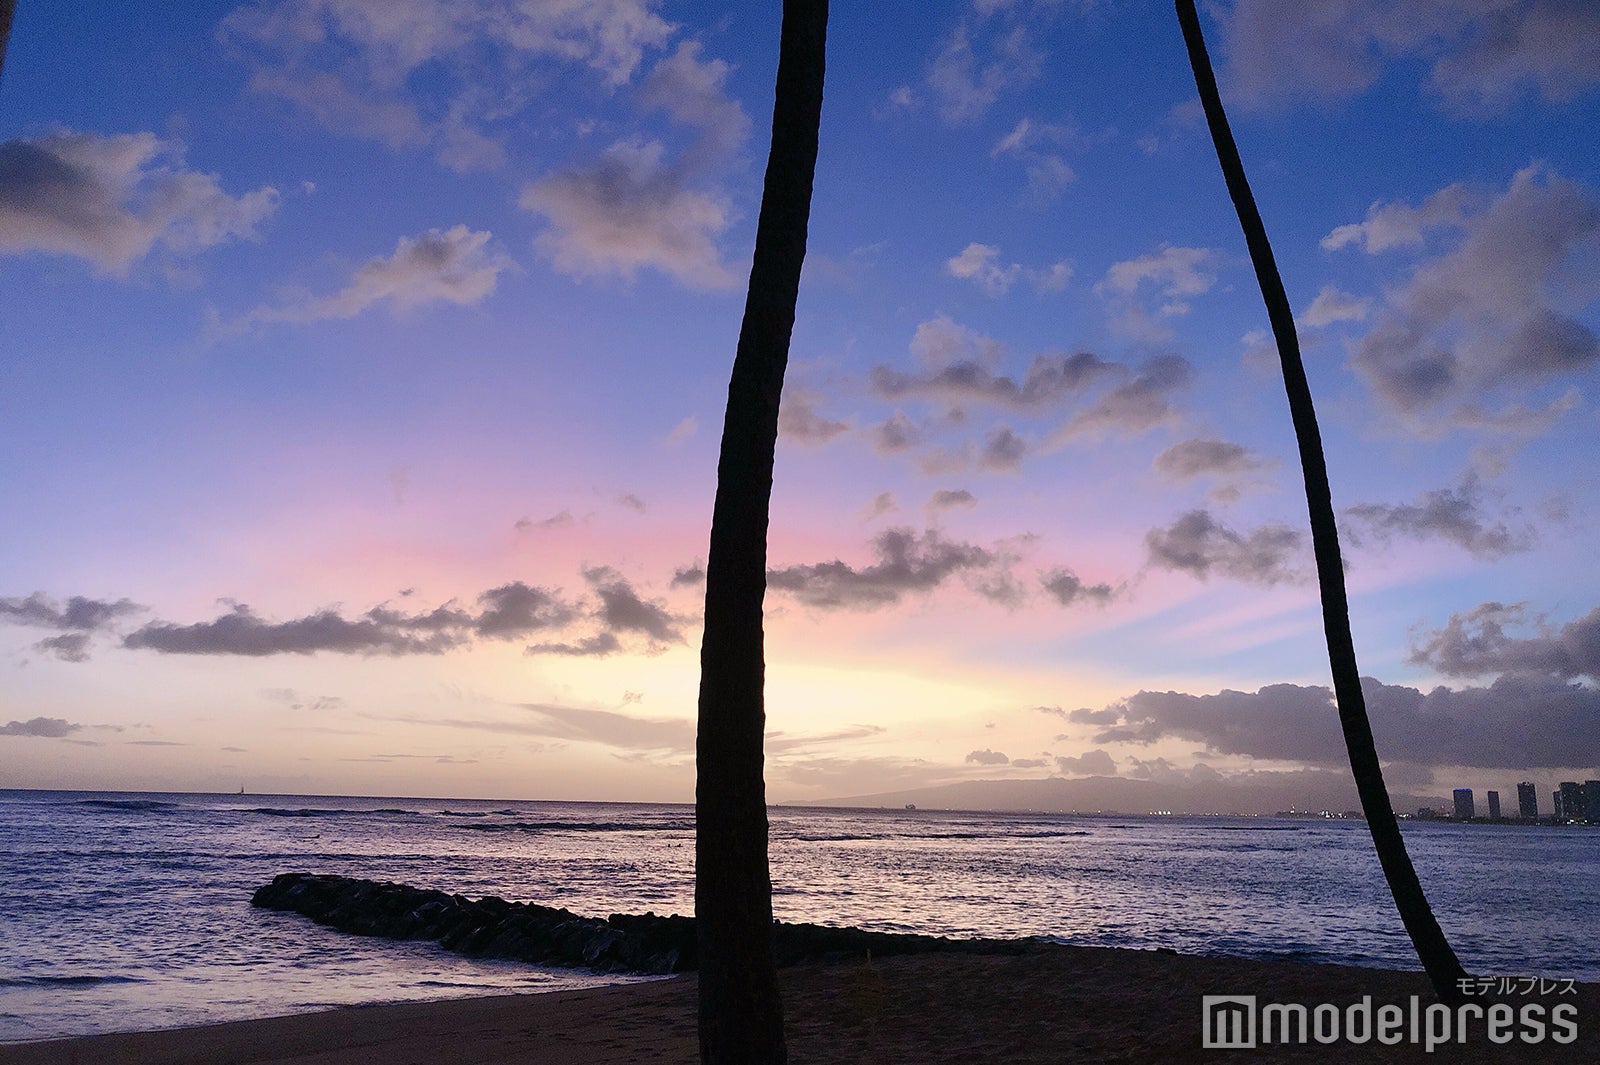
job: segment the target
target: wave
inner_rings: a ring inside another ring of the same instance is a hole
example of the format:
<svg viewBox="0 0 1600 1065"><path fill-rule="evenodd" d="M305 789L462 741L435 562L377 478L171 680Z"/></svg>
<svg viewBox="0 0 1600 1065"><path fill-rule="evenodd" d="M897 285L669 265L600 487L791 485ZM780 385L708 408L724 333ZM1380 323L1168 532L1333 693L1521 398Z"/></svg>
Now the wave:
<svg viewBox="0 0 1600 1065"><path fill-rule="evenodd" d="M362 817L388 815L417 815L417 811L398 808L384 808L361 810L317 808L251 808L242 812L274 817L301 818Z"/></svg>
<svg viewBox="0 0 1600 1065"><path fill-rule="evenodd" d="M469 824L461 826L469 830L489 832L526 832L531 833L554 832L693 832L695 823L691 820L664 822L607 822L551 821Z"/></svg>
<svg viewBox="0 0 1600 1065"><path fill-rule="evenodd" d="M127 984L145 982L140 978L121 975L79 975L68 976L0 977L0 987L53 987L62 988L99 986L115 984Z"/></svg>
<svg viewBox="0 0 1600 1065"><path fill-rule="evenodd" d="M94 800L77 800L71 805L105 809L111 809L133 811L137 812L167 809L176 809L181 804L155 800Z"/></svg>

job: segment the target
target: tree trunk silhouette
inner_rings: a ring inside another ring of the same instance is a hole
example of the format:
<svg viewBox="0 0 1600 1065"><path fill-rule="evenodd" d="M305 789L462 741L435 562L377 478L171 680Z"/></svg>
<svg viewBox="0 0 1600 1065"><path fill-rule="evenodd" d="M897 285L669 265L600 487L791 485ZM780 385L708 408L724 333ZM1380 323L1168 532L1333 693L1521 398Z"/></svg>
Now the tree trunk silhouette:
<svg viewBox="0 0 1600 1065"><path fill-rule="evenodd" d="M787 1060L772 944L772 912L763 770L764 699L763 602L766 583L767 532L779 409L805 246L820 124L828 6L826 0L784 0L770 153L758 223L748 294L729 388L708 557L697 742L696 897L701 1061L710 1065L775 1065Z"/></svg>
<svg viewBox="0 0 1600 1065"><path fill-rule="evenodd" d="M1176 7L1211 136L1246 239L1278 349L1303 471L1326 637L1340 721L1360 799L1376 851L1400 916L1440 1000L1455 1003L1464 999L1459 983L1467 975L1446 939L1425 896L1406 848L1385 786L1365 705L1353 643L1336 523L1319 429L1299 347L1292 312L1222 105L1193 0L1176 0Z"/></svg>
<svg viewBox="0 0 1600 1065"><path fill-rule="evenodd" d="M4 63L6 51L15 11L16 0L0 0L0 80L3 80Z"/></svg>

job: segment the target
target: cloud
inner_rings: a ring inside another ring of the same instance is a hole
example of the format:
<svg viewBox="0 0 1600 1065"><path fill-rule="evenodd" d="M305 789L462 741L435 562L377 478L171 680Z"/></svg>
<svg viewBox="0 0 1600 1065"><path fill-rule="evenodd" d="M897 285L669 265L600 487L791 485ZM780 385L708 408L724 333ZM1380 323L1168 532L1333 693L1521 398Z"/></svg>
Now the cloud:
<svg viewBox="0 0 1600 1065"><path fill-rule="evenodd" d="M874 367L869 376L874 391L885 400L905 397L942 400L949 403L982 402L1022 411L1042 409L1084 392L1103 380L1118 374L1121 368L1087 352L1035 356L1021 381L992 372L1004 349L991 338L979 334L942 315L919 324L910 346L913 354L927 369L921 373L907 373L882 365Z"/></svg>
<svg viewBox="0 0 1600 1065"><path fill-rule="evenodd" d="M186 169L182 146L149 133L106 135L62 129L37 139L19 138L0 144L0 254L21 255L31 253L75 256L89 261L100 272L121 278L159 244L174 255L189 255L234 239L255 239L257 226L276 209L280 195L270 185L234 198L222 191L217 175Z"/></svg>
<svg viewBox="0 0 1600 1065"><path fill-rule="evenodd" d="M978 464L981 469L1016 473L1028 451L1028 444L1008 427L1003 425L995 428L986 435L978 456Z"/></svg>
<svg viewBox="0 0 1600 1065"><path fill-rule="evenodd" d="M391 256L373 258L358 268L348 286L329 296L305 299L277 307L260 306L245 316L240 325L275 322L308 323L322 320L352 318L383 302L401 313L439 302L475 306L494 292L499 274L515 266L507 255L487 248L492 235L487 231L473 231L459 224L447 230L430 229L414 237L400 237Z"/></svg>
<svg viewBox="0 0 1600 1065"><path fill-rule="evenodd" d="M1453 185L1415 207L1373 205L1365 222L1335 229L1323 243L1334 248L1359 243L1372 253L1390 247L1420 247L1434 235L1450 244L1446 250L1418 262L1405 281L1390 290L1370 332L1352 342L1352 364L1368 384L1396 410L1416 422L1428 415L1458 424L1486 425L1481 403L1504 392L1518 392L1594 366L1600 359L1600 342L1575 314L1600 298L1600 280L1582 267L1576 252L1600 236L1600 198L1590 189L1532 166L1518 172L1503 195L1490 199Z"/></svg>
<svg viewBox="0 0 1600 1065"><path fill-rule="evenodd" d="M1109 754L1102 749L1096 749L1079 756L1056 756L1055 761L1058 771L1064 775L1091 776L1117 776L1116 764Z"/></svg>
<svg viewBox="0 0 1600 1065"><path fill-rule="evenodd" d="M1468 474L1457 487L1424 492L1415 503L1397 504L1368 503L1355 505L1345 510L1344 517L1353 528L1357 542L1366 535L1385 543L1396 537L1420 540L1444 540L1460 546L1476 558L1491 560L1528 550L1533 542L1531 530L1512 531L1502 522L1489 523L1481 511L1476 477Z"/></svg>
<svg viewBox="0 0 1600 1065"><path fill-rule="evenodd" d="M338 0L282 0L239 7L222 21L217 36L253 66L251 89L289 101L336 134L377 141L395 149L429 147L442 164L460 171L502 165L506 156L495 134L513 128L534 96L527 87L540 81L539 63L577 64L594 72L612 90L629 82L649 49L665 47L675 28L654 13L652 0L607 0L597 3L482 3L475 0L395 0L377 5Z"/></svg>
<svg viewBox="0 0 1600 1065"><path fill-rule="evenodd" d="M525 186L519 201L523 208L544 215L551 226L536 242L560 272L579 277L613 274L632 278L640 268L654 268L695 289L731 288L738 279L722 262L715 241L734 220L732 205L722 193L688 188L686 174L663 162L664 146L660 141L631 140L615 142L588 168L558 171Z"/></svg>
<svg viewBox="0 0 1600 1065"><path fill-rule="evenodd" d="M1072 275L1072 266L1063 260L1044 268L1028 268L1016 263L1002 266L999 259L1000 251L995 247L975 242L969 244L962 252L946 261L945 269L950 276L971 281L990 296L999 297L1005 295L1018 279L1028 279L1040 292L1057 291L1065 287Z"/></svg>
<svg viewBox="0 0 1600 1065"><path fill-rule="evenodd" d="M817 412L818 397L803 389L786 387L784 397L780 405L778 429L780 437L804 445L815 445L828 442L851 428L847 423L829 419Z"/></svg>
<svg viewBox="0 0 1600 1065"><path fill-rule="evenodd" d="M559 513L537 521L524 517L515 523L516 530L520 532L535 530L542 531L568 527L574 524L574 518L569 510L563 510Z"/></svg>
<svg viewBox="0 0 1600 1065"><path fill-rule="evenodd" d="M1211 249L1162 245L1157 252L1113 264L1092 290L1104 302L1113 325L1126 334L1149 343L1164 343L1172 340L1175 334L1161 320L1183 316L1189 312L1193 298L1209 291L1217 280L1213 268L1218 255Z"/></svg>
<svg viewBox="0 0 1600 1065"><path fill-rule="evenodd" d="M1562 767L1600 762L1600 691L1542 677L1506 675L1487 688L1420 690L1363 677L1363 690L1379 753L1385 760L1430 765L1490 767ZM1170 738L1202 743L1217 753L1327 765L1347 764L1347 754L1331 694L1325 686L1268 685L1253 693L1225 690L1213 695L1141 691L1113 705L1119 722L1101 731L1094 741L1148 743Z"/></svg>
<svg viewBox="0 0 1600 1065"><path fill-rule="evenodd" d="M958 125L973 122L989 110L1006 90L1027 84L1039 75L1042 57L1034 47L1026 24L1018 21L1004 26L985 25L982 20L967 20L959 24L942 43L925 76L925 84L937 101L941 118L949 124Z"/></svg>
<svg viewBox="0 0 1600 1065"><path fill-rule="evenodd" d="M612 274L632 278L640 268L654 268L693 288L714 289L730 288L739 280L723 263L715 241L736 218L729 198L718 188L706 187L705 172L737 149L749 135L750 123L741 106L724 95L724 82L731 67L720 60L700 61L700 44L684 41L673 55L659 62L641 88L640 99L646 108L660 108L675 122L698 129L697 142L674 160L667 161L661 140L627 139L616 141L589 165L554 172L524 186L519 203L527 210L544 215L550 226L536 241L558 271L577 277Z"/></svg>
<svg viewBox="0 0 1600 1065"><path fill-rule="evenodd" d="M958 508L970 508L976 506L978 500L968 489L961 489L951 490L941 489L935 491L930 497L927 504L928 510L937 511Z"/></svg>
<svg viewBox="0 0 1600 1065"><path fill-rule="evenodd" d="M525 721L507 723L521 733L571 741L590 742L623 749L692 752L695 745L695 724L687 719L646 717L605 710L566 707L544 704L521 704L531 716Z"/></svg>
<svg viewBox="0 0 1600 1065"><path fill-rule="evenodd" d="M1053 443L1079 436L1100 437L1112 432L1135 435L1177 421L1179 413L1173 404L1173 394L1188 386L1192 379L1190 364L1178 355L1163 355L1150 360L1133 377L1103 395L1091 406L1077 414L1052 436Z"/></svg>
<svg viewBox="0 0 1600 1065"><path fill-rule="evenodd" d="M703 584L705 580L705 570L702 564L696 563L691 566L676 568L670 582L670 587L674 588L685 587L695 587Z"/></svg>
<svg viewBox="0 0 1600 1065"><path fill-rule="evenodd" d="M0 598L0 621L31 626L85 632L107 629L116 619L148 609L125 598L118 600L99 600L73 595L62 605L41 593L37 592L25 598Z"/></svg>
<svg viewBox="0 0 1600 1065"><path fill-rule="evenodd" d="M1542 614L1531 620L1535 632L1527 637L1508 634L1505 627L1530 625L1525 603L1507 604L1490 601L1462 614L1452 614L1445 627L1422 636L1413 645L1409 659L1414 664L1430 667L1450 676L1473 677L1497 673L1538 675L1568 681L1583 677L1600 681L1600 607L1577 620L1556 627Z"/></svg>
<svg viewBox="0 0 1600 1065"><path fill-rule="evenodd" d="M1300 532L1282 525L1264 525L1245 533L1236 532L1216 520L1207 510L1199 509L1184 514L1169 527L1149 530L1146 537L1149 565L1159 568L1187 572L1203 580L1215 572L1227 577L1249 583L1273 584L1298 580L1300 576L1291 566L1301 551L1303 538Z"/></svg>
<svg viewBox="0 0 1600 1065"><path fill-rule="evenodd" d="M1260 468L1264 463L1239 444L1216 439L1194 438L1174 445L1161 452L1154 460L1154 468L1168 480L1183 481L1205 476L1247 474Z"/></svg>
<svg viewBox="0 0 1600 1065"><path fill-rule="evenodd" d="M1066 607L1082 602L1091 602L1102 606L1114 599L1115 591L1108 583L1086 585L1070 568L1058 567L1040 574L1040 585L1059 605Z"/></svg>
<svg viewBox="0 0 1600 1065"><path fill-rule="evenodd" d="M906 450L919 444L923 438L922 429L902 412L896 411L890 418L872 428L870 435L874 448L881 453L890 454Z"/></svg>
<svg viewBox="0 0 1600 1065"><path fill-rule="evenodd" d="M1325 285L1299 320L1302 327L1321 328L1339 322L1365 320L1370 310L1372 301L1346 293L1331 285Z"/></svg>
<svg viewBox="0 0 1600 1065"><path fill-rule="evenodd" d="M631 493L627 493L618 497L617 501L619 505L623 506L640 514L646 513L647 509L647 504L637 496Z"/></svg>
<svg viewBox="0 0 1600 1065"><path fill-rule="evenodd" d="M605 657L622 651L622 644L614 633L607 631L573 642L553 642L534 644L525 648L525 654L532 656L547 654L569 657Z"/></svg>
<svg viewBox="0 0 1600 1065"><path fill-rule="evenodd" d="M419 654L440 654L469 644L476 638L503 640L523 638L533 632L562 627L575 616L575 610L554 594L516 581L484 592L476 598L481 610L475 614L447 604L425 613L407 614L380 605L352 619L331 608L281 623L260 618L245 604L232 603L230 611L211 621L182 625L159 621L142 626L123 639L124 648L174 654L261 656L318 653L397 656Z"/></svg>
<svg viewBox="0 0 1600 1065"><path fill-rule="evenodd" d="M54 738L62 738L80 730L83 726L57 718L36 717L25 722L13 720L0 728L0 736L20 736Z"/></svg>
<svg viewBox="0 0 1600 1065"><path fill-rule="evenodd" d="M659 604L642 599L623 576L610 566L584 568L583 575L600 599L597 617L611 633L638 633L661 643L683 643L678 619Z"/></svg>
<svg viewBox="0 0 1600 1065"><path fill-rule="evenodd" d="M1010 759L1005 754L988 749L972 751L965 756L965 763L987 766L1010 764Z"/></svg>
<svg viewBox="0 0 1600 1065"><path fill-rule="evenodd" d="M65 662L80 663L89 660L88 649L89 635L85 633L68 633L38 641L34 646L38 650L51 654Z"/></svg>
<svg viewBox="0 0 1600 1065"><path fill-rule="evenodd" d="M907 594L932 591L949 578L956 575L983 576L1002 568L1003 560L993 552L974 545L945 540L937 530L929 530L920 536L908 528L891 528L877 535L872 542L877 562L857 568L840 560L770 569L767 576L769 589L791 595L806 605L821 609L851 609L870 610L898 603Z"/></svg>
<svg viewBox="0 0 1600 1065"><path fill-rule="evenodd" d="M690 415L684 418L670 431L665 439L665 443L670 447L676 447L695 435L698 428L698 422L696 416Z"/></svg>
<svg viewBox="0 0 1600 1065"><path fill-rule="evenodd" d="M1229 98L1251 107L1281 106L1300 100L1330 102L1358 95L1379 81L1387 65L1417 59L1430 63L1427 87L1449 110L1464 114L1493 114L1531 93L1549 101L1566 101L1600 84L1600 60L1588 44L1600 36L1600 11L1582 0L1532 0L1528 2L1476 2L1472 0L1324 0L1313 14L1270 0L1239 0L1219 12Z"/></svg>
<svg viewBox="0 0 1600 1065"><path fill-rule="evenodd" d="M868 521L899 509L894 499L892 492L885 491L878 494L868 506L863 510L863 520Z"/></svg>

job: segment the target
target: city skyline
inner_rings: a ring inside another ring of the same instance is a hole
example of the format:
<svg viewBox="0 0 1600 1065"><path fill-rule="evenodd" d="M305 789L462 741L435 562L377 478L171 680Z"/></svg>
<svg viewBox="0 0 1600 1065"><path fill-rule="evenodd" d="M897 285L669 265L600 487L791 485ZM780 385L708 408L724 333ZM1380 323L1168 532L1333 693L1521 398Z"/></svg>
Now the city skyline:
<svg viewBox="0 0 1600 1065"><path fill-rule="evenodd" d="M701 597L716 452L754 225L776 53L776 10L722 12L637 0L588 7L468 0L213 2L183 5L155 24L130 10L19 9L0 93L0 275L9 293L0 395L1 492L20 503L0 533L0 782L24 787L689 800ZM1101 778L1260 795L1266 812L1347 786L1348 770L1328 683L1296 455L1262 310L1168 5L981 1L835 13L811 239L780 429L768 586L768 797L784 803L973 781ZM1341 516L1357 648L1390 791L1422 796L1592 775L1600 756L1600 582L1583 553L1600 432L1594 397L1600 323L1600 74L1584 54L1534 46L1600 34L1600 13L1535 5L1489 26L1456 4L1406 6L1405 32L1357 4L1294 37L1271 4L1241 0L1206 15L1227 99L1298 317Z"/></svg>

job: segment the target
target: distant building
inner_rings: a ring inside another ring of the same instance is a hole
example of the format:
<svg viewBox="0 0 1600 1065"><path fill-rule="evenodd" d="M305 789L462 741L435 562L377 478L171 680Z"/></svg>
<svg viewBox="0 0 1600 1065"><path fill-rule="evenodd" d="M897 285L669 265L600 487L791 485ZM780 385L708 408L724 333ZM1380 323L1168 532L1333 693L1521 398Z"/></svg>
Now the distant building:
<svg viewBox="0 0 1600 1065"><path fill-rule="evenodd" d="M1594 780L1584 781L1583 793L1584 797L1586 819L1592 822L1600 821L1600 781Z"/></svg>
<svg viewBox="0 0 1600 1065"><path fill-rule="evenodd" d="M1586 819L1586 811L1584 802L1583 785L1576 782L1560 782L1559 788L1563 806L1559 812L1558 820L1567 821L1581 821Z"/></svg>
<svg viewBox="0 0 1600 1065"><path fill-rule="evenodd" d="M1533 782L1522 782L1517 785L1521 819L1537 821L1538 817L1536 787Z"/></svg>
<svg viewBox="0 0 1600 1065"><path fill-rule="evenodd" d="M1498 791L1491 790L1486 793L1488 808L1488 815L1491 820L1497 821L1501 819L1501 813L1500 800Z"/></svg>
<svg viewBox="0 0 1600 1065"><path fill-rule="evenodd" d="M1553 817L1555 821L1559 823L1565 820L1565 815L1563 795L1562 790L1557 790L1553 792Z"/></svg>
<svg viewBox="0 0 1600 1065"><path fill-rule="evenodd" d="M1454 790L1454 817L1459 820L1469 820L1475 818L1475 808L1473 792L1471 788L1459 788Z"/></svg>

